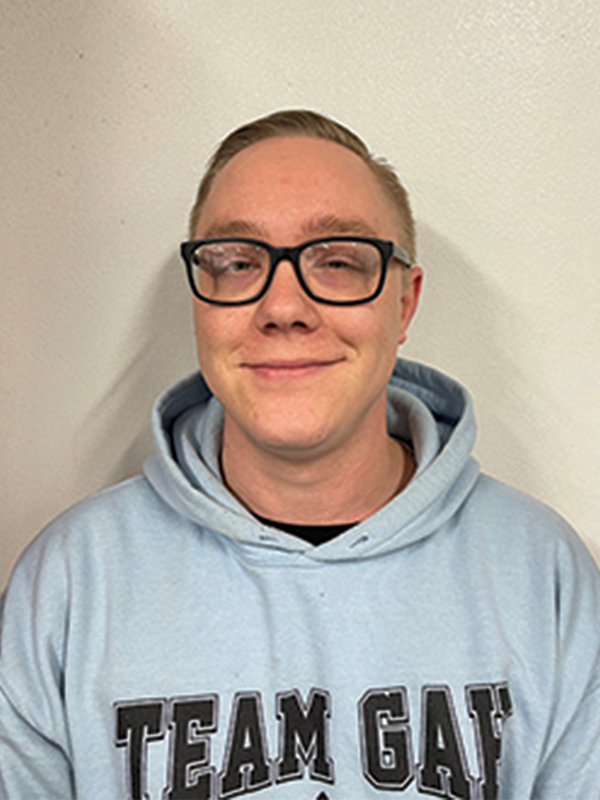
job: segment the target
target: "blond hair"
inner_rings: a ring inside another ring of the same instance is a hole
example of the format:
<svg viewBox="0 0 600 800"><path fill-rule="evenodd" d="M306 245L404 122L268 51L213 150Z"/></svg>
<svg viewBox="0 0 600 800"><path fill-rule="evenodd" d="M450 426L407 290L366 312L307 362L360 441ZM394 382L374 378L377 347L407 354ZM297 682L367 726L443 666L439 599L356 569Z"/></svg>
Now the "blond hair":
<svg viewBox="0 0 600 800"><path fill-rule="evenodd" d="M305 136L324 139L342 145L360 157L370 169L381 186L393 202L397 210L404 235L403 245L414 262L416 252L416 241L414 221L407 192L391 165L384 160L371 154L367 146L355 133L332 119L311 110L297 109L279 111L250 122L233 131L220 144L209 161L199 187L189 222L190 237L194 236L203 207L216 177L223 168L236 154L255 143L269 138L291 136Z"/></svg>

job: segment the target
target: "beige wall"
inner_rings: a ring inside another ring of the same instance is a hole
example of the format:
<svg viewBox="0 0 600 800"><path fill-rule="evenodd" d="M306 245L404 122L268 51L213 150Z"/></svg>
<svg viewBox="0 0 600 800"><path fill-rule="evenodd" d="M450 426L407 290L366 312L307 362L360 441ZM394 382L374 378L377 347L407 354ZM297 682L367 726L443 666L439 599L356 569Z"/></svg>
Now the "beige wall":
<svg viewBox="0 0 600 800"><path fill-rule="evenodd" d="M325 111L352 126L396 165L411 190L419 225L421 259L427 271L426 293L406 354L435 364L467 382L475 397L480 424L478 454L485 469L557 506L600 555L600 264L600 132L600 6L596 0L329 0L218 0L102 0L3 0L0 12L0 236L2 280L0 295L0 509L0 586L19 551L54 514L87 493L137 471L149 449L148 416L154 394L194 366L187 293L177 252L198 175L216 140L239 122L283 106L306 106Z"/></svg>

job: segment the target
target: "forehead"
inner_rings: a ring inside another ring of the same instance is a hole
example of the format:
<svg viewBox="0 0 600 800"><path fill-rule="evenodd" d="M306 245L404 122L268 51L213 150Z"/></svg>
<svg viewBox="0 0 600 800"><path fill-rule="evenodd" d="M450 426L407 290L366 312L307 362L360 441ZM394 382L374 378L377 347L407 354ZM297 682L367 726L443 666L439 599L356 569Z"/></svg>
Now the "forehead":
<svg viewBox="0 0 600 800"><path fill-rule="evenodd" d="M201 213L196 233L200 237L228 224L233 220L269 230L304 225L311 218L335 217L364 223L363 227L384 238L398 238L400 226L395 207L367 164L353 152L339 144L326 140L308 137L280 137L267 139L247 147L231 159L217 175Z"/></svg>

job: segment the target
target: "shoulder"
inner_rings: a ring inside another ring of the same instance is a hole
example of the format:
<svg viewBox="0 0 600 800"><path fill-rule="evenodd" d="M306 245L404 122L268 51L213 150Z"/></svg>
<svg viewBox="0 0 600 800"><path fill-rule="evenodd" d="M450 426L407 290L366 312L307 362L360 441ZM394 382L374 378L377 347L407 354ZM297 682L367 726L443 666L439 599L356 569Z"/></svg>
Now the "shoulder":
<svg viewBox="0 0 600 800"><path fill-rule="evenodd" d="M20 556L9 583L9 589L24 585L46 586L54 594L77 574L83 576L93 569L97 571L103 562L119 563L127 551L143 542L149 543L156 531L163 531L174 524L175 513L158 496L143 476L137 476L83 499L59 515L36 536Z"/></svg>
<svg viewBox="0 0 600 800"><path fill-rule="evenodd" d="M150 592L155 583L165 582L166 571L177 574L173 569L185 556L191 538L198 535L198 528L177 513L161 500L143 476L138 476L86 498L63 513L38 534L18 560L7 586L0 621L0 650L19 652L23 646L30 653L34 637L41 634L60 664L67 637L73 629L85 630L92 620L101 619L108 607L128 608L133 593Z"/></svg>
<svg viewBox="0 0 600 800"><path fill-rule="evenodd" d="M460 514L462 527L472 532L476 530L477 551L494 570L520 576L532 592L543 584L563 594L575 596L585 591L600 610L600 572L587 548L577 533L563 517L550 507L523 492L486 475L481 474Z"/></svg>
<svg viewBox="0 0 600 800"><path fill-rule="evenodd" d="M533 497L486 474L481 473L465 506L465 513L471 517L479 519L483 526L496 536L501 532L505 541L515 537L521 542L530 542L537 545L544 543L555 545L559 542L578 542L579 538L567 521L554 509Z"/></svg>

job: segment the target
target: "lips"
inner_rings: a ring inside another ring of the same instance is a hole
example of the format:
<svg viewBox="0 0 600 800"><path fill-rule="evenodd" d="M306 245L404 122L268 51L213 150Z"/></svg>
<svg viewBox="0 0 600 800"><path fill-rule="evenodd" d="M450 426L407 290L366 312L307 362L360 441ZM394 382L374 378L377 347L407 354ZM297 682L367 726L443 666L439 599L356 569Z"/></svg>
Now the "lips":
<svg viewBox="0 0 600 800"><path fill-rule="evenodd" d="M338 358L333 359L303 359L281 360L270 360L262 362L250 363L245 363L241 366L248 369L256 376L269 380L290 380L303 378L319 374L340 363L344 359Z"/></svg>

